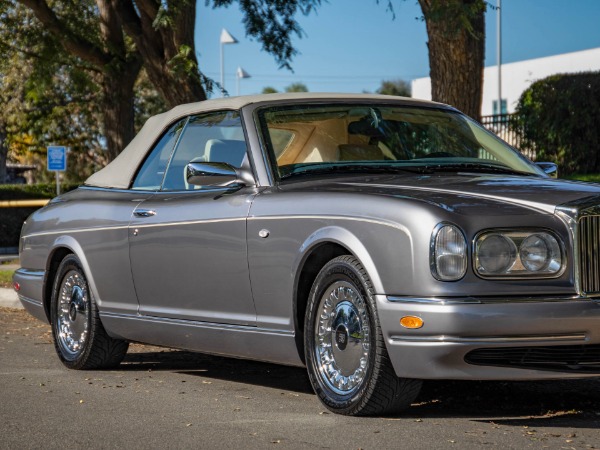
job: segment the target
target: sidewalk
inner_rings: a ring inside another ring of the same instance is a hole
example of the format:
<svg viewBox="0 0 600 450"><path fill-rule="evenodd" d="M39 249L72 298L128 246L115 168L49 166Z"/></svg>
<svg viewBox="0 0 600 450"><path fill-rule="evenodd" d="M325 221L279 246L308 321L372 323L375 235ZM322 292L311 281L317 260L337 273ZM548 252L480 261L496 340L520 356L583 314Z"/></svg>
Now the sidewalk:
<svg viewBox="0 0 600 450"><path fill-rule="evenodd" d="M23 308L19 300L16 292L11 288L0 288L0 307L19 308ZM0 255L0 261L10 261L18 259L18 255ZM20 266L16 264L4 264L0 266L0 270L14 270Z"/></svg>
<svg viewBox="0 0 600 450"><path fill-rule="evenodd" d="M22 309L23 307L20 302L16 293L13 289L7 288L0 288L0 307L18 308Z"/></svg>

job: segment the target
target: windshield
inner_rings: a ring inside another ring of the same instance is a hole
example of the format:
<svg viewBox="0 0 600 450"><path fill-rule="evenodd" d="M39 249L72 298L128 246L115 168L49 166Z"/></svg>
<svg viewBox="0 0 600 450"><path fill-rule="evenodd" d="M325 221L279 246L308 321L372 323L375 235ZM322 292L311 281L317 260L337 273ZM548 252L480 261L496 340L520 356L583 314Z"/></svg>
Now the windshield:
<svg viewBox="0 0 600 450"><path fill-rule="evenodd" d="M329 172L371 171L376 172L408 172L427 173L437 171L460 171L495 172L543 176L543 172L528 160L501 140L464 115L454 111L404 106L376 105L304 105L262 108L259 113L263 137L268 149L275 173L283 179L294 175Z"/></svg>

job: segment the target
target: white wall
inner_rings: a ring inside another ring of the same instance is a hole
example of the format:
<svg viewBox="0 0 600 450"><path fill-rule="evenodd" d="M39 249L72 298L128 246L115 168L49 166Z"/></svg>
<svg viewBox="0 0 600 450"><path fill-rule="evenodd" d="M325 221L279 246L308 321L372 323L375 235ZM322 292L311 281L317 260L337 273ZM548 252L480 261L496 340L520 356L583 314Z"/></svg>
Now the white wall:
<svg viewBox="0 0 600 450"><path fill-rule="evenodd" d="M502 98L507 100L507 106L509 114L514 111L521 94L533 82L551 75L561 73L572 73L590 71L600 71L600 48L593 49L522 61L502 65ZM489 66L484 69L484 83L482 109L482 115L493 115L493 101L498 99L498 66ZM431 100L431 82L429 77L412 80L412 97L417 98Z"/></svg>

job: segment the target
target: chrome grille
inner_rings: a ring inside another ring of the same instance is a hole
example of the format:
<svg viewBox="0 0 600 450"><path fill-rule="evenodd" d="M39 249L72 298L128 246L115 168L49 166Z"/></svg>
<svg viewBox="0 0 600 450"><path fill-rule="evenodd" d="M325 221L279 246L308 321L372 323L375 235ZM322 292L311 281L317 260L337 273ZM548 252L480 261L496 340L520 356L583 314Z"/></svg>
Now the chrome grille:
<svg viewBox="0 0 600 450"><path fill-rule="evenodd" d="M584 293L589 295L600 294L600 216L594 215L581 217L579 221L579 257L580 283L581 289Z"/></svg>

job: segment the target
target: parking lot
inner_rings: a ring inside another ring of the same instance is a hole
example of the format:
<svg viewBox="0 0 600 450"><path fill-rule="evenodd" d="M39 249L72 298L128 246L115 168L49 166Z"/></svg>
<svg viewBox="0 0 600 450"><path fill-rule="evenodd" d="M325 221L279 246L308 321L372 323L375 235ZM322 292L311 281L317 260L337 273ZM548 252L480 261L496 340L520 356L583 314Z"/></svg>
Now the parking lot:
<svg viewBox="0 0 600 450"><path fill-rule="evenodd" d="M600 381L594 380L532 382L428 382L412 408L398 416L365 418L344 417L328 413L313 393L303 369L203 355L134 344L119 370L91 372L69 371L62 366L55 355L49 327L28 316L23 310L0 308L0 448L277 448L512 448L600 448Z"/></svg>

